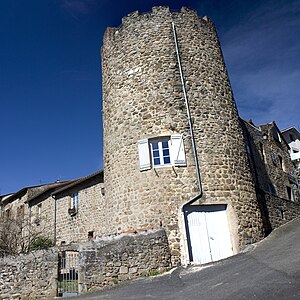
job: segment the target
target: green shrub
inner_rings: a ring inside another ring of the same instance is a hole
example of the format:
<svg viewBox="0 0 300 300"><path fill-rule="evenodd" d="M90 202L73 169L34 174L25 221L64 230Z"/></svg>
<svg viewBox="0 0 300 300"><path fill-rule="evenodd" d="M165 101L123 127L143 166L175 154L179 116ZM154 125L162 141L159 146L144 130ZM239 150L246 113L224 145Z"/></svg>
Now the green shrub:
<svg viewBox="0 0 300 300"><path fill-rule="evenodd" d="M35 238L32 242L31 241L30 250L39 250L51 248L49 247L53 246L53 244L52 240L46 237L42 237L42 236Z"/></svg>

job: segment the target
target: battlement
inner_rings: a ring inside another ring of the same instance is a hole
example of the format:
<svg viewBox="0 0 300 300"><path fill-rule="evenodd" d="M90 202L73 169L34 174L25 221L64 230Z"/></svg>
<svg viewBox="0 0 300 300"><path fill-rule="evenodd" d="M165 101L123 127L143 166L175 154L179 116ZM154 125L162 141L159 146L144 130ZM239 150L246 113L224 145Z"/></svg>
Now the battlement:
<svg viewBox="0 0 300 300"><path fill-rule="evenodd" d="M168 6L153 6L151 12L141 13L139 11L135 11L122 18L122 25L125 26L133 22L136 22L137 19L141 17L147 19L153 17L170 17L174 14L187 14L193 17L199 17L196 11L192 9L185 7L183 7L179 10L173 10L168 7Z"/></svg>
<svg viewBox="0 0 300 300"><path fill-rule="evenodd" d="M182 17L190 19L196 19L210 25L213 24L208 17L204 16L205 17L199 17L196 10L187 7L183 7L180 9L171 9L167 6L154 6L150 12L141 13L138 11L134 11L130 13L126 16L122 18L122 23L117 27L108 27L105 32L104 37L104 41L113 40L115 35L119 33L121 30L125 30L126 28L130 27L138 22L146 22L152 19L164 19L172 21L176 20L178 17Z"/></svg>

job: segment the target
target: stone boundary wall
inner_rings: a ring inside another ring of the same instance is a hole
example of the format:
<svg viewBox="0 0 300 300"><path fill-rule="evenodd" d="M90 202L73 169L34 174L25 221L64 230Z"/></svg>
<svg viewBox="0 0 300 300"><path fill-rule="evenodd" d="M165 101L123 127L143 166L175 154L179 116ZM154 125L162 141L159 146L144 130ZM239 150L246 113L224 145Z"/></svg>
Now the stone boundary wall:
<svg viewBox="0 0 300 300"><path fill-rule="evenodd" d="M16 256L11 256L0 259L0 300L9 299L20 299L24 300L37 299L48 299L56 296L56 280L58 272L58 260L57 249L54 248L43 252L42 250Z"/></svg>
<svg viewBox="0 0 300 300"><path fill-rule="evenodd" d="M273 230L296 218L300 216L300 204L292 201L281 198L269 193L265 193L265 199L266 206L268 213L268 217L271 227Z"/></svg>
<svg viewBox="0 0 300 300"><path fill-rule="evenodd" d="M54 247L48 250L31 252L32 253L1 258L0 263L0 300L13 299L29 300L38 299L52 299L56 296L57 290L58 262L58 252L66 250L73 250L79 252L79 292L82 293L112 285L122 281L142 276L160 273L168 269L171 265L171 257L167 237L165 231L161 228L157 228L122 234L103 238L93 241L80 244L73 244L63 247Z"/></svg>
<svg viewBox="0 0 300 300"><path fill-rule="evenodd" d="M117 236L100 239L94 242L79 245L79 291L83 293L91 290L98 289L126 280L142 276L145 276L162 272L168 269L171 265L171 257L167 237L165 231L159 228L135 233L123 234Z"/></svg>

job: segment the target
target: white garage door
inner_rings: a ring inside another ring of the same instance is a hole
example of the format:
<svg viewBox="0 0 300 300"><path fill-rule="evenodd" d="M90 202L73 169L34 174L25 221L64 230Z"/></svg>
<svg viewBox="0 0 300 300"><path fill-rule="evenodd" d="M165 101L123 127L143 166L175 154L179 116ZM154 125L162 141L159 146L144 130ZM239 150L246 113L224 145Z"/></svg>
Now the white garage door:
<svg viewBox="0 0 300 300"><path fill-rule="evenodd" d="M190 206L185 211L186 215L187 229L190 252L190 258L192 262L202 264L222 259L230 256L233 254L232 249L226 211L226 205L210 205L208 206Z"/></svg>

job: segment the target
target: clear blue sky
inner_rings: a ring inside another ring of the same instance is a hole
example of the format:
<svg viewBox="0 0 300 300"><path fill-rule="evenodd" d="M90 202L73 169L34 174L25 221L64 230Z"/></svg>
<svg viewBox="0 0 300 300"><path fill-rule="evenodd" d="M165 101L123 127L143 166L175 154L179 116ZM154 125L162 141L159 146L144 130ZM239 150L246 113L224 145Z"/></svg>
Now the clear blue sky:
<svg viewBox="0 0 300 300"><path fill-rule="evenodd" d="M117 0L113 1L99 0L0 0L0 135L1 139L0 166L0 195L15 191L23 187L84 176L102 168L101 81L100 50L104 28L119 25L123 16L135 10L142 12L150 11L153 5L167 5L175 9L186 6L196 9L201 16L207 15L216 23L240 116L246 119L252 118L256 125L275 120L280 128L299 125L300 97L299 81L300 77L300 0L267 0L263 1L247 0L195 0L187 1Z"/></svg>

